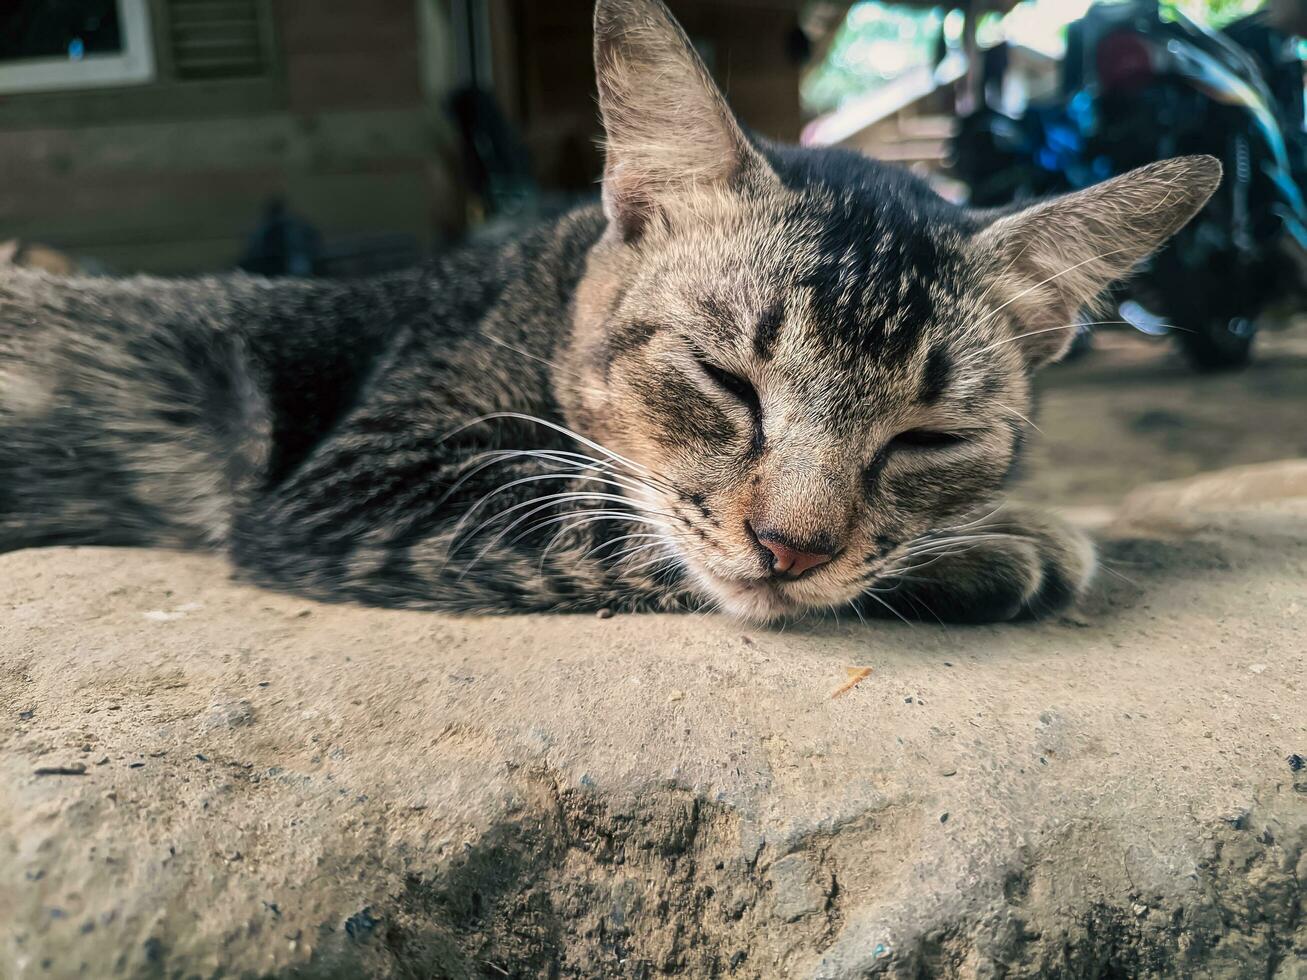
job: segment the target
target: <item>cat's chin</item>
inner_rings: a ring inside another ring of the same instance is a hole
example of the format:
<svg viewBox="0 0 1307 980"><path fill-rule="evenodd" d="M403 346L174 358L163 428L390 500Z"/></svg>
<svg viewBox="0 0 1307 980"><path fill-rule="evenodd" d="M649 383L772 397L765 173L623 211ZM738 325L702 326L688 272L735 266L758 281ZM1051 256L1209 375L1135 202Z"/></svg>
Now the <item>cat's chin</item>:
<svg viewBox="0 0 1307 980"><path fill-rule="evenodd" d="M727 579L703 570L695 570L701 590L715 600L720 610L747 620L760 623L773 622L789 615L801 612L806 606L795 602L783 595L778 587L765 580L751 580Z"/></svg>

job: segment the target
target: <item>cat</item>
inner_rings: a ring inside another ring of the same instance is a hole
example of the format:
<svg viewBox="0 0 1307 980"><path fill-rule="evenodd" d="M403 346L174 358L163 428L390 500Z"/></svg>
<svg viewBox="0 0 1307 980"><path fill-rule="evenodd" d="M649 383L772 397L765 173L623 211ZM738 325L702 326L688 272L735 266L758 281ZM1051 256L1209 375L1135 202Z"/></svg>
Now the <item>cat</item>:
<svg viewBox="0 0 1307 980"><path fill-rule="evenodd" d="M917 177L844 150L783 147L741 127L683 32L659 0L597 0L594 55L606 144L601 200L507 244L460 250L421 269L348 283L225 275L190 280L57 278L16 268L0 271L0 549L62 544L131 545L221 549L245 579L316 598L460 612L719 609L759 622L825 609L952 621L1000 621L1058 611L1084 592L1096 563L1087 537L1049 514L1001 502L1021 450L1034 373L1068 348L1079 312L1190 219L1220 183L1220 165L1210 157L1175 158L1028 208L981 214L946 202Z"/></svg>

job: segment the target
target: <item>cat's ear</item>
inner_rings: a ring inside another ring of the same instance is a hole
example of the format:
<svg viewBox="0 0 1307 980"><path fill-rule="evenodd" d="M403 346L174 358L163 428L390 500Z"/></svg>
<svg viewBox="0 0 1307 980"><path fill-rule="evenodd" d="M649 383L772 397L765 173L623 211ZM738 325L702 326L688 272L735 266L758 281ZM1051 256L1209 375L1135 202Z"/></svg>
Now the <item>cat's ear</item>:
<svg viewBox="0 0 1307 980"><path fill-rule="evenodd" d="M603 192L606 215L627 241L638 237L652 216L676 196L697 187L728 186L767 166L747 138L690 41L660 0L598 0L595 11L595 59L600 105L606 137L606 160Z"/></svg>
<svg viewBox="0 0 1307 980"><path fill-rule="evenodd" d="M1075 322L1081 310L1095 302L1112 282L1123 277L1191 219L1209 199L1221 180L1221 164L1211 156L1195 155L1157 162L1080 191L996 219L974 237L977 258L988 266L987 294L1005 306L1021 332L1019 341L1032 368L1055 360L1064 354L1076 334Z"/></svg>

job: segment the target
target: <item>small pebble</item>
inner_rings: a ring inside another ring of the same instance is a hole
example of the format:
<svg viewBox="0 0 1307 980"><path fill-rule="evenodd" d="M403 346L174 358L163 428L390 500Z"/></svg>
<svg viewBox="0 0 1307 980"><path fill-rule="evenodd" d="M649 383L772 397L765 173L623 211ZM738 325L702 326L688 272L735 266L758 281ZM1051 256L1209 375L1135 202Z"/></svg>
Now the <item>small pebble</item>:
<svg viewBox="0 0 1307 980"><path fill-rule="evenodd" d="M946 777L950 777L956 774L957 770L951 767L947 767L940 770L940 775Z"/></svg>
<svg viewBox="0 0 1307 980"><path fill-rule="evenodd" d="M1303 770L1307 765L1307 758L1298 754L1292 754L1286 758L1291 772L1298 772Z"/></svg>
<svg viewBox="0 0 1307 980"><path fill-rule="evenodd" d="M598 610L595 616L600 619L609 619L613 617L614 613L612 609L605 607Z"/></svg>
<svg viewBox="0 0 1307 980"><path fill-rule="evenodd" d="M941 824L947 823L950 815L947 811L941 814L939 819Z"/></svg>
<svg viewBox="0 0 1307 980"><path fill-rule="evenodd" d="M673 690L669 696L669 701L674 702L682 700L685 696L684 692L679 690Z"/></svg>

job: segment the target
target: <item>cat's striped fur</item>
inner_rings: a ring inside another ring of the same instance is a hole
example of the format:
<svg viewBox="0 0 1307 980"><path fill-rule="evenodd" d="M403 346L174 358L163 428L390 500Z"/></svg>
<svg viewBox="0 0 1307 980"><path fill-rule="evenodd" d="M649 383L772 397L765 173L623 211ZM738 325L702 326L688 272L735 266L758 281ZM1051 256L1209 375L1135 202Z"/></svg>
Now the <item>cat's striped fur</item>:
<svg viewBox="0 0 1307 980"><path fill-rule="evenodd" d="M609 148L603 202L503 246L457 253L427 268L364 282L270 281L233 275L187 281L60 279L20 270L0 271L0 548L87 543L219 548L251 579L317 597L461 611L676 609L710 603L760 620L825 606L960 620L1003 619L1065 606L1090 580L1093 551L1082 536L1048 516L995 504L1018 457L1030 402L1030 373L1065 349L1078 310L1185 222L1214 190L1220 170L1208 157L1169 161L1031 210L995 217L949 206L914 177L845 152L775 147L740 130L685 38L658 0L599 0L595 52ZM802 575L777 575L781 553L822 558Z"/></svg>

